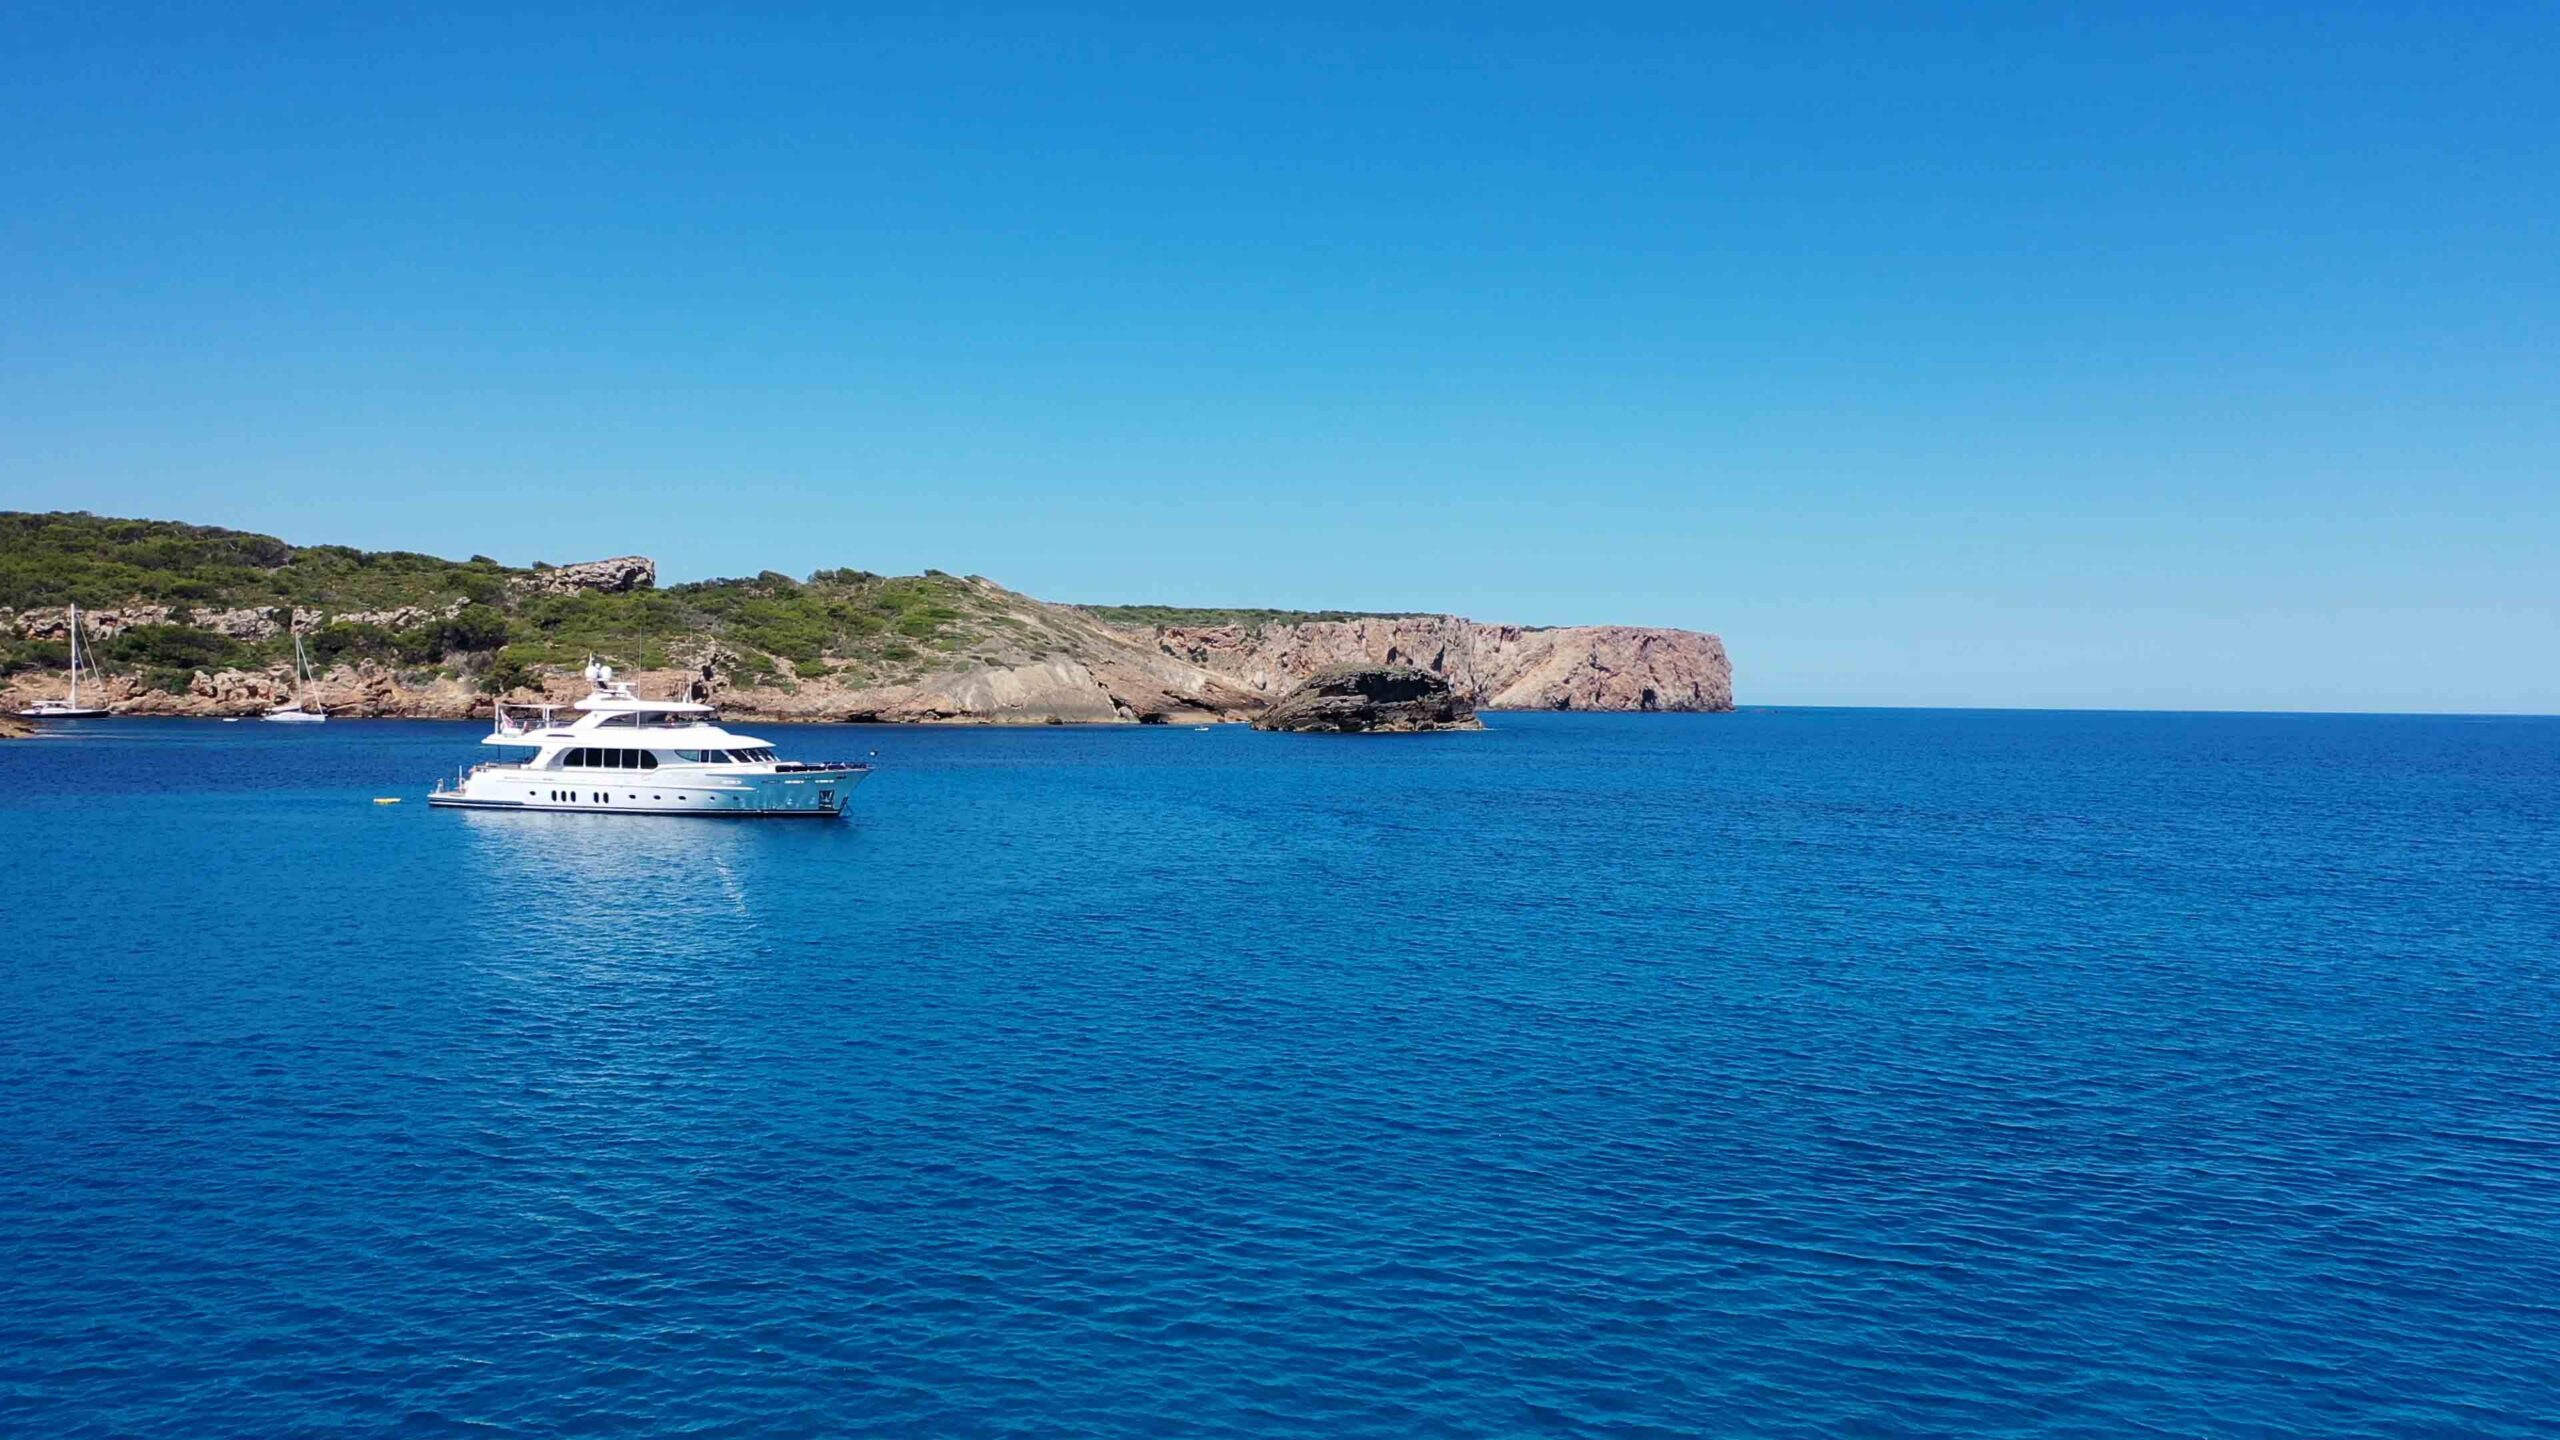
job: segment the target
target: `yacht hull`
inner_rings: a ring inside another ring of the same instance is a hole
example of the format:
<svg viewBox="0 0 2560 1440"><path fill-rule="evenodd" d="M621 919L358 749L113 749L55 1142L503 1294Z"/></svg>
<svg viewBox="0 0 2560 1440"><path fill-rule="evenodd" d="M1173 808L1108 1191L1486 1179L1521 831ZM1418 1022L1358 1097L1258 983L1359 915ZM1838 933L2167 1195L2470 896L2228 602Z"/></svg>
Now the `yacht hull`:
<svg viewBox="0 0 2560 1440"><path fill-rule="evenodd" d="M530 813L574 813L745 819L788 819L825 820L839 818L848 812L843 808L823 810L752 809L744 808L722 809L671 806L660 808L646 806L553 804L517 801L477 800L454 795L429 795L427 803L432 808Z"/></svg>
<svg viewBox="0 0 2560 1440"><path fill-rule="evenodd" d="M564 779L560 773L493 766L472 773L460 788L431 793L428 804L440 808L533 812L699 816L719 818L782 818L833 819L846 812L852 792L868 772L848 769L733 777L711 785L680 775L658 774L641 786L619 775L608 785L589 777Z"/></svg>
<svg viewBox="0 0 2560 1440"><path fill-rule="evenodd" d="M107 718L111 712L104 708L55 706L41 706L16 712L20 718L39 720L61 720Z"/></svg>

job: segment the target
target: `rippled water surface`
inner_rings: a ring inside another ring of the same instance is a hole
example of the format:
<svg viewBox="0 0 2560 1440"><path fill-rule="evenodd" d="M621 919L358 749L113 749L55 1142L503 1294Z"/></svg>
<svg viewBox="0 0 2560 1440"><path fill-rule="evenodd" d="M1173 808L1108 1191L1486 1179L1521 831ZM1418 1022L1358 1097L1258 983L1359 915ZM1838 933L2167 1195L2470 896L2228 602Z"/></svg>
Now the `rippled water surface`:
<svg viewBox="0 0 2560 1440"><path fill-rule="evenodd" d="M111 722L0 750L0 1429L26 1435L272 1436L324 1433L1122 1435L2524 1435L2560 1426L2560 721L1777 711L1718 717L1497 716L1489 734L1359 741L1152 728L1007 732L773 728L787 755L880 757L843 824L435 813L419 802L429 779L479 755L470 726Z"/></svg>

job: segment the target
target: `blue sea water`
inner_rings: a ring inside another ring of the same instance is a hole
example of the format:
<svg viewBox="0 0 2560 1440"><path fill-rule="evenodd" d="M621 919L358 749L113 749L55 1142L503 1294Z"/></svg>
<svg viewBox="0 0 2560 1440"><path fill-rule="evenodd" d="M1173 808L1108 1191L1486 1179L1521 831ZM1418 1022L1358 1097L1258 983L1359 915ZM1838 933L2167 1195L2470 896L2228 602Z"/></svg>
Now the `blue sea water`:
<svg viewBox="0 0 2560 1440"><path fill-rule="evenodd" d="M2554 1435L2560 1414L2560 720L1759 710L1722 717L1497 715L1488 734L1367 740L1157 729L771 729L787 755L879 758L845 823L764 823L430 812L426 783L479 755L475 727L377 722L305 728L114 720L0 751L0 1428L13 1436L278 1436L322 1434L1135 1436Z"/></svg>

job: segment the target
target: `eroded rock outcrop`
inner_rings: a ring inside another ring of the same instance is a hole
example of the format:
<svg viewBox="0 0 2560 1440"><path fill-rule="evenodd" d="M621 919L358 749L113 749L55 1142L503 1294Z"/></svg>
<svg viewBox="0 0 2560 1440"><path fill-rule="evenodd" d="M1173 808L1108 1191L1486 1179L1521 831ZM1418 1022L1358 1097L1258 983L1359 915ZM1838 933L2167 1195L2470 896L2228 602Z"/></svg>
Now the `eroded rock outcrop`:
<svg viewBox="0 0 2560 1440"><path fill-rule="evenodd" d="M1253 723L1257 730L1351 734L1421 733L1434 731L1483 729L1473 706L1444 676L1419 667L1343 665L1325 668L1290 690Z"/></svg>
<svg viewBox="0 0 2560 1440"><path fill-rule="evenodd" d="M615 593L655 587L655 560L641 556L623 556L533 571L513 578L510 585L520 593L559 594L593 591Z"/></svg>

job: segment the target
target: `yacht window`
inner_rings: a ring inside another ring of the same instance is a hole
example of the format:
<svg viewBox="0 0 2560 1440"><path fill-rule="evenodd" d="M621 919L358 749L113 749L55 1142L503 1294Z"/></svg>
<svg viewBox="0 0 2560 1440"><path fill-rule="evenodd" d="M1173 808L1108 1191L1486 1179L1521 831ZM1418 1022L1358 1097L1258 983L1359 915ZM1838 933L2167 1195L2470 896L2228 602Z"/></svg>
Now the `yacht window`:
<svg viewBox="0 0 2560 1440"><path fill-rule="evenodd" d="M657 768L659 763L656 755L652 752L639 752L640 768L650 770Z"/></svg>
<svg viewBox="0 0 2560 1440"><path fill-rule="evenodd" d="M607 768L627 768L629 764L629 752L618 749L607 751Z"/></svg>
<svg viewBox="0 0 2560 1440"><path fill-rule="evenodd" d="M638 723L638 716L626 713L608 716L597 728L624 727L629 727Z"/></svg>
<svg viewBox="0 0 2560 1440"><path fill-rule="evenodd" d="M584 767L586 763L585 756L586 752L582 749L572 748L566 752L560 763L566 767Z"/></svg>

